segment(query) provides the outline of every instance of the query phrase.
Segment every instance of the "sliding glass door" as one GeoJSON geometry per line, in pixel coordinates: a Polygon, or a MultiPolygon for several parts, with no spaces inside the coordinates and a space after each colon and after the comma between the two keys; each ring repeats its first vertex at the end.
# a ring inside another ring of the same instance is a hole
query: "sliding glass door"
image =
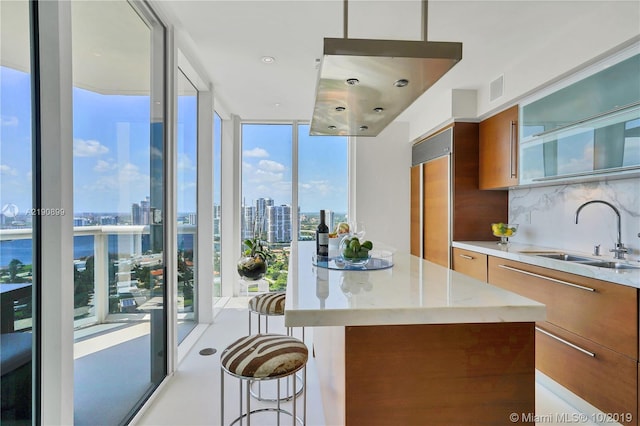
{"type": "Polygon", "coordinates": [[[198,156],[197,144],[198,108],[198,94],[197,90],[181,69],[178,69],[177,78],[177,185],[177,244],[178,248],[177,257],[177,327],[178,343],[181,343],[188,334],[196,326],[198,318],[197,305],[198,290],[197,269],[197,233],[198,229],[197,206],[197,192],[198,184],[197,180],[198,156]]]}
{"type": "Polygon", "coordinates": [[[74,352],[74,424],[79,425],[106,424],[119,424],[127,421],[166,375],[166,325],[165,246],[163,214],[165,210],[164,89],[164,29],[142,2],[114,1],[72,2],[73,116],[74,222],[74,317],[76,326],[74,352]]]}
{"type": "Polygon", "coordinates": [[[33,222],[39,212],[35,209],[34,196],[33,162],[34,154],[32,132],[33,126],[30,52],[31,48],[29,2],[24,0],[9,2],[0,2],[0,224],[0,355],[1,363],[0,372],[1,424],[31,425],[33,419],[33,396],[32,391],[35,359],[34,316],[35,311],[34,248],[33,222]]]}

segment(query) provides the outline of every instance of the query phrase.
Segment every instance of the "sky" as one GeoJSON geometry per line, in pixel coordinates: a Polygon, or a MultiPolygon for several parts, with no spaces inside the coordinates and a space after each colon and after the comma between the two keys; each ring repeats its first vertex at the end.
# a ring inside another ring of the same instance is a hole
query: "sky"
{"type": "MultiPolygon", "coordinates": [[[[272,198],[275,205],[291,204],[292,184],[292,126],[288,124],[243,124],[242,129],[242,195],[245,205],[254,205],[257,198],[272,198]]],[[[305,213],[314,212],[324,209],[342,213],[347,213],[348,191],[347,137],[329,137],[309,136],[309,125],[300,125],[299,129],[298,142],[298,192],[300,211],[305,213]]]]}
{"type": "MultiPolygon", "coordinates": [[[[150,195],[150,127],[149,98],[145,96],[105,95],[73,87],[73,115],[74,214],[89,213],[130,213],[132,203],[138,203],[150,195]]],[[[30,81],[29,74],[0,66],[0,206],[15,204],[22,213],[31,207],[31,132],[30,81]]],[[[243,166],[242,195],[248,204],[253,204],[257,198],[272,198],[276,205],[291,204],[292,178],[292,126],[288,124],[244,124],[243,128],[242,155],[243,166]]],[[[301,212],[313,212],[325,209],[346,214],[347,206],[347,137],[310,137],[308,124],[299,127],[299,199],[301,212]]],[[[181,96],[178,101],[178,160],[178,213],[195,212],[197,152],[195,148],[197,104],[195,96],[181,96]]],[[[220,203],[220,147],[217,143],[214,148],[214,181],[219,187],[214,193],[214,203],[220,203]]],[[[214,135],[220,140],[220,118],[216,115],[214,119],[214,135]]]]}

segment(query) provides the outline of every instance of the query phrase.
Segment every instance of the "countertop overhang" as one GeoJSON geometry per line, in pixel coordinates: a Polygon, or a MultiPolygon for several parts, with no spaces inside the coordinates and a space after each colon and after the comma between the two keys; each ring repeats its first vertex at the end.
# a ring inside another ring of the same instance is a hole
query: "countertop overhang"
{"type": "MultiPolygon", "coordinates": [[[[592,258],[599,260],[614,261],[613,256],[601,256],[597,257],[592,254],[561,249],[516,243],[511,243],[507,246],[498,245],[495,241],[454,241],[451,246],[488,255],[516,261],[578,275],[632,287],[640,288],[640,269],[631,269],[617,270],[586,265],[575,262],[557,260],[534,255],[533,252],[559,252],[592,258]]],[[[639,263],[636,261],[627,261],[627,263],[639,263]]]]}
{"type": "Polygon", "coordinates": [[[293,242],[290,255],[285,310],[285,326],[347,326],[472,323],[525,322],[543,321],[546,317],[545,305],[491,285],[403,252],[395,252],[393,258],[394,266],[389,269],[370,271],[331,270],[313,265],[312,258],[315,248],[314,242],[293,242]]]}

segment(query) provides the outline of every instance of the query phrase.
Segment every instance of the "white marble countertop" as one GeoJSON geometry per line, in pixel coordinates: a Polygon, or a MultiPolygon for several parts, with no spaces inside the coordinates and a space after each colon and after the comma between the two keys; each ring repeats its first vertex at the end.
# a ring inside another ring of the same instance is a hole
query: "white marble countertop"
{"type": "MultiPolygon", "coordinates": [[[[591,254],[523,244],[511,243],[507,246],[501,246],[492,241],[458,241],[451,244],[455,247],[474,251],[485,254],[557,270],[596,279],[633,287],[640,288],[640,269],[624,269],[618,270],[587,265],[574,262],[552,259],[534,255],[530,252],[558,252],[591,258],[595,260],[614,261],[613,257],[609,255],[595,256],[591,254]]],[[[638,261],[622,261],[636,266],[640,266],[638,261]]]]}
{"type": "Polygon", "coordinates": [[[315,248],[315,242],[293,242],[290,256],[285,311],[285,326],[328,326],[467,323],[508,322],[529,322],[545,320],[546,314],[545,305],[413,256],[407,253],[396,252],[393,256],[394,266],[389,269],[370,271],[352,271],[332,270],[312,265],[312,258],[315,248]]]}

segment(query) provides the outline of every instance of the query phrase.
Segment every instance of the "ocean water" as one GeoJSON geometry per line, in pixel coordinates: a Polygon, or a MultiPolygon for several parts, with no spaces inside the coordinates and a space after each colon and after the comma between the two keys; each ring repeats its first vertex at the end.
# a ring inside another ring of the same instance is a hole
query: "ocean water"
{"type": "MultiPolygon", "coordinates": [[[[32,264],[33,248],[32,239],[18,239],[16,240],[8,240],[0,242],[0,267],[6,267],[14,259],[18,259],[24,264],[32,264]]],[[[94,237],[90,235],[86,236],[78,236],[74,237],[74,259],[78,259],[84,257],[89,256],[93,254],[94,237]]]]}
{"type": "MultiPolygon", "coordinates": [[[[18,259],[24,264],[33,264],[32,258],[33,248],[31,239],[17,239],[15,240],[0,241],[0,268],[6,268],[13,259],[18,259]]],[[[74,259],[78,259],[93,255],[94,249],[94,236],[90,235],[74,236],[74,259]]],[[[108,235],[108,248],[109,254],[117,254],[122,247],[126,247],[131,243],[127,240],[129,236],[123,235],[108,235]]],[[[194,241],[193,234],[178,234],[178,245],[180,250],[193,250],[194,241]]],[[[149,249],[150,245],[149,235],[142,235],[141,244],[141,248],[143,253],[149,249]]]]}

